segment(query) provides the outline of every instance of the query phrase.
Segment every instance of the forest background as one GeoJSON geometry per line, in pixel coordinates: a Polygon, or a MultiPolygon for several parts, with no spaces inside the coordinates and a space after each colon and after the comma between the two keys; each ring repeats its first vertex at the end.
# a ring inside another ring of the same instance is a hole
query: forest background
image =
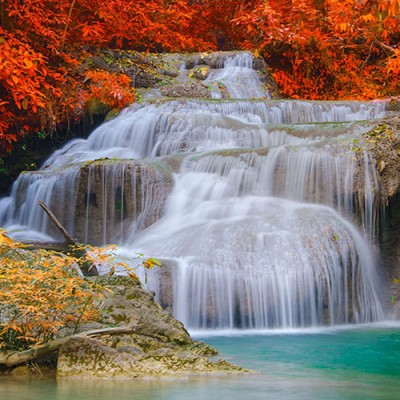
{"type": "Polygon", "coordinates": [[[0,0],[0,157],[7,155],[18,142],[30,135],[44,137],[71,126],[82,118],[85,105],[90,99],[97,99],[112,107],[121,108],[135,101],[135,90],[132,77],[119,72],[82,68],[85,59],[100,49],[114,49],[151,52],[198,52],[221,50],[247,49],[265,58],[284,97],[308,99],[374,99],[399,96],[400,50],[398,46],[400,38],[400,0],[133,0],[0,0]]]}

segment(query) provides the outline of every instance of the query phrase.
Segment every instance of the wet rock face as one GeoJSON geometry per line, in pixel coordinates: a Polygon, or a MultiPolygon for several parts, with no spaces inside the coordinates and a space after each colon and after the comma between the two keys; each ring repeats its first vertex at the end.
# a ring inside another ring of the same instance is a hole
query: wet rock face
{"type": "Polygon", "coordinates": [[[398,194],[400,190],[400,176],[398,172],[400,169],[400,117],[396,116],[379,120],[371,125],[370,129],[362,135],[361,139],[349,144],[354,154],[354,158],[356,165],[354,172],[354,181],[353,196],[357,204],[358,215],[364,212],[366,187],[368,176],[372,174],[374,178],[370,188],[372,194],[374,198],[374,205],[377,216],[381,208],[387,206],[392,198],[398,194]],[[370,172],[366,171],[370,168],[370,172]]]}
{"type": "Polygon", "coordinates": [[[390,101],[387,106],[387,110],[390,111],[396,112],[400,112],[400,99],[398,98],[390,100],[390,101]]]}
{"type": "Polygon", "coordinates": [[[79,182],[77,188],[77,195],[75,211],[75,236],[82,241],[87,241],[93,244],[101,244],[107,242],[113,242],[125,238],[134,222],[138,228],[144,228],[150,225],[160,218],[166,198],[172,187],[172,176],[165,167],[162,171],[155,166],[147,165],[139,161],[120,161],[104,160],[86,164],[81,168],[79,182]]]}
{"type": "Polygon", "coordinates": [[[393,117],[385,120],[379,123],[371,130],[364,134],[364,138],[366,142],[368,149],[371,154],[378,175],[381,198],[381,202],[384,206],[391,197],[398,193],[400,186],[400,176],[398,172],[400,168],[400,117],[393,117]]]}
{"type": "Polygon", "coordinates": [[[97,278],[114,292],[107,296],[102,305],[102,312],[97,327],[123,326],[130,327],[130,331],[122,334],[107,334],[96,337],[78,337],[72,338],[60,349],[57,370],[59,376],[123,377],[134,377],[165,376],[186,373],[200,372],[209,373],[238,373],[246,371],[221,360],[216,362],[209,361],[208,356],[216,354],[215,350],[203,343],[193,341],[181,323],[173,318],[171,314],[160,307],[154,300],[153,294],[144,291],[141,287],[140,283],[128,277],[103,277],[97,278]]]}
{"type": "MultiPolygon", "coordinates": [[[[400,318],[400,284],[397,283],[400,278],[400,164],[400,118],[399,116],[386,119],[364,135],[368,144],[377,173],[380,199],[381,212],[379,224],[379,240],[382,262],[386,267],[386,275],[381,277],[388,289],[385,293],[383,300],[387,307],[392,309],[394,318],[400,318]]],[[[396,111],[399,101],[391,101],[388,105],[389,111],[396,111]]]]}
{"type": "Polygon", "coordinates": [[[383,264],[387,266],[387,276],[382,277],[389,289],[384,299],[385,302],[388,307],[393,309],[393,315],[396,319],[400,319],[400,285],[398,281],[400,278],[400,192],[390,199],[384,213],[381,217],[379,232],[379,239],[382,261],[383,264]]]}

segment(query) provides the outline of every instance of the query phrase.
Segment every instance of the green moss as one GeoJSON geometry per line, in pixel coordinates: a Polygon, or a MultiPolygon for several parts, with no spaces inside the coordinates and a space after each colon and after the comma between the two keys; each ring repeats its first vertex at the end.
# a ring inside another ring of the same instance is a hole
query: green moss
{"type": "Polygon", "coordinates": [[[121,110],[119,109],[114,108],[107,112],[107,113],[104,120],[106,122],[112,119],[113,119],[119,115],[121,110]]]}
{"type": "Polygon", "coordinates": [[[105,115],[109,112],[110,108],[109,106],[96,99],[91,99],[86,102],[84,109],[86,114],[90,117],[93,117],[99,115],[105,115]]]}

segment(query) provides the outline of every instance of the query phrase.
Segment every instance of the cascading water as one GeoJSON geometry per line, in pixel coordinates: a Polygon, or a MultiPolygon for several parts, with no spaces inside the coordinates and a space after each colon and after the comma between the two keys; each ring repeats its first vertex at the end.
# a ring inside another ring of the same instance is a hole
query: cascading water
{"type": "MultiPolygon", "coordinates": [[[[212,72],[207,80],[213,89],[213,97],[219,97],[216,88],[223,86],[233,100],[178,100],[132,106],[115,119],[102,125],[86,140],[74,141],[55,153],[38,172],[22,175],[14,185],[11,197],[0,201],[0,225],[6,226],[15,237],[55,237],[43,214],[32,205],[43,199],[56,213],[72,233],[84,240],[97,243],[116,242],[131,251],[175,261],[170,273],[171,307],[176,316],[190,328],[282,328],[375,321],[382,318],[382,311],[376,291],[375,257],[368,235],[373,235],[374,196],[378,185],[367,151],[360,157],[353,148],[370,125],[367,121],[385,116],[385,104],[377,102],[318,102],[271,100],[252,67],[252,56],[247,53],[225,59],[225,68],[212,72]],[[351,221],[357,212],[362,229],[357,229],[351,221]]],[[[161,296],[160,271],[150,271],[147,285],[161,296]]]]}
{"type": "Polygon", "coordinates": [[[253,60],[248,53],[240,53],[235,57],[231,57],[225,60],[223,68],[211,73],[207,80],[208,83],[212,85],[212,98],[222,98],[220,84],[222,83],[230,95],[231,98],[270,98],[271,96],[260,83],[257,76],[256,71],[252,68],[253,60]]]}

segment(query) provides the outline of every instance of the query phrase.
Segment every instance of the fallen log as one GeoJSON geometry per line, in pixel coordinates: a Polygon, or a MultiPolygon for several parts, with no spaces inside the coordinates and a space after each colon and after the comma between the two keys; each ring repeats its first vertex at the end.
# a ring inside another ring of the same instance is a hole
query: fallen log
{"type": "Polygon", "coordinates": [[[127,334],[134,333],[135,331],[136,325],[130,326],[110,328],[106,328],[88,331],[53,340],[37,347],[22,351],[0,351],[0,364],[10,368],[14,367],[21,364],[27,363],[48,355],[59,350],[60,347],[72,338],[81,337],[97,337],[106,335],[127,334]]]}

